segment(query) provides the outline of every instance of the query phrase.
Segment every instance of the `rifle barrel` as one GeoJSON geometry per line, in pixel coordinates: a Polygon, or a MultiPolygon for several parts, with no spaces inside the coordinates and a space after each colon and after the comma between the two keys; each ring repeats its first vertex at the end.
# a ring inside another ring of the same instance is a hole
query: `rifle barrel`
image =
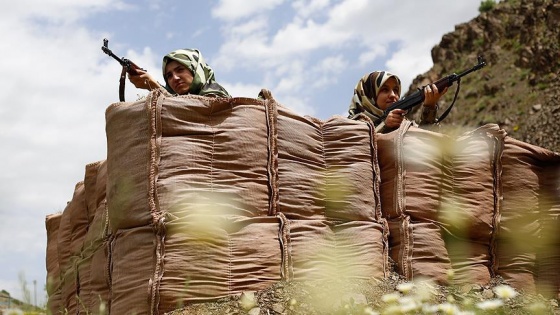
{"type": "Polygon", "coordinates": [[[121,58],[120,58],[113,53],[108,47],[108,39],[104,38],[106,39],[103,39],[103,45],[101,48],[104,53],[110,56],[116,60],[123,66],[127,66],[126,62],[121,58]]]}

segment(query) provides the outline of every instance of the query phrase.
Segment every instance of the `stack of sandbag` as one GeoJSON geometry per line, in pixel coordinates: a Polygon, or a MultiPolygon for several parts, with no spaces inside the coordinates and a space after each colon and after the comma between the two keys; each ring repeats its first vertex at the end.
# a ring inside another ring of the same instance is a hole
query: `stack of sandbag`
{"type": "Polygon", "coordinates": [[[48,308],[51,314],[97,314],[104,313],[110,301],[110,268],[108,222],[105,197],[107,176],[105,160],[86,165],[84,180],[76,184],[73,196],[62,213],[47,216],[46,223],[48,244],[46,257],[47,263],[47,276],[48,308]]]}
{"type": "Polygon", "coordinates": [[[79,301],[76,299],[78,284],[77,266],[82,248],[84,239],[87,232],[88,222],[87,206],[85,200],[85,191],[84,182],[80,181],[75,186],[73,196],[63,211],[58,229],[58,259],[61,282],[60,291],[61,305],[62,309],[51,310],[56,314],[63,313],[77,313],[79,301]]]}
{"type": "Polygon", "coordinates": [[[523,289],[528,292],[537,292],[557,297],[560,292],[558,269],[560,265],[560,258],[558,228],[558,219],[560,215],[560,154],[508,137],[506,137],[501,161],[503,170],[501,180],[503,196],[499,228],[497,232],[497,256],[496,273],[501,276],[514,286],[523,289]]]}
{"type": "Polygon", "coordinates": [[[456,283],[487,284],[491,277],[500,276],[513,286],[528,292],[536,292],[539,285],[556,295],[559,287],[558,275],[553,270],[560,262],[558,251],[558,236],[550,231],[557,229],[560,204],[560,154],[510,138],[497,125],[489,124],[456,138],[416,127],[406,121],[396,131],[378,136],[379,163],[381,171],[381,202],[383,216],[387,218],[390,228],[389,242],[391,257],[396,261],[400,273],[409,279],[426,277],[445,284],[452,280],[456,283]]]}
{"type": "Polygon", "coordinates": [[[109,309],[110,298],[110,259],[109,255],[110,243],[110,236],[108,226],[108,220],[106,202],[107,164],[105,160],[87,164],[84,180],[85,195],[88,217],[88,227],[87,232],[84,238],[83,245],[77,265],[77,271],[78,287],[77,298],[79,302],[78,308],[81,314],[100,314],[109,309]]]}
{"type": "Polygon", "coordinates": [[[378,197],[379,171],[376,158],[377,148],[371,123],[334,117],[326,121],[296,115],[278,104],[265,92],[265,99],[236,98],[226,99],[192,96],[170,97],[154,92],[144,101],[114,104],[107,109],[108,171],[107,200],[110,231],[114,238],[111,249],[111,313],[163,313],[177,308],[186,303],[211,300],[240,292],[262,289],[280,280],[324,280],[334,275],[350,280],[385,276],[387,261],[387,228],[382,219],[378,197]]]}
{"type": "Polygon", "coordinates": [[[496,229],[499,225],[500,219],[500,201],[502,197],[500,186],[500,178],[502,171],[501,162],[505,132],[496,125],[487,125],[462,135],[453,142],[448,142],[447,151],[453,166],[451,173],[452,190],[447,192],[446,196],[448,202],[440,210],[440,221],[446,232],[446,244],[453,267],[453,280],[457,283],[464,283],[486,285],[495,274],[496,252],[496,229]]]}
{"type": "Polygon", "coordinates": [[[493,276],[500,276],[517,288],[560,297],[560,277],[556,269],[560,262],[560,155],[511,138],[496,125],[487,125],[456,137],[418,128],[407,122],[389,134],[375,134],[371,121],[365,116],[356,121],[336,116],[324,121],[297,115],[277,103],[265,89],[263,99],[241,98],[224,99],[195,96],[170,97],[155,91],[142,101],[112,104],[106,111],[108,160],[87,164],[84,180],[78,183],[63,213],[47,216],[47,288],[51,313],[102,314],[157,314],[174,310],[187,303],[211,301],[229,295],[262,289],[280,280],[372,279],[387,276],[388,255],[396,262],[398,271],[410,281],[424,276],[441,283],[487,284],[493,276]]]}
{"type": "Polygon", "coordinates": [[[445,202],[444,195],[451,190],[449,176],[451,165],[441,148],[449,141],[448,136],[414,127],[409,121],[404,121],[400,128],[393,132],[378,135],[379,164],[381,173],[381,203],[383,215],[387,220],[390,228],[389,240],[390,254],[397,265],[399,272],[409,280],[421,275],[444,284],[447,280],[447,272],[452,268],[445,242],[443,228],[439,219],[439,210],[445,202]]]}
{"type": "Polygon", "coordinates": [[[46,216],[45,223],[47,237],[46,258],[46,268],[47,274],[46,289],[48,297],[47,308],[51,314],[58,314],[58,310],[62,310],[61,291],[61,278],[60,267],[58,257],[58,235],[60,223],[62,215],[61,213],[57,213],[46,216]]]}

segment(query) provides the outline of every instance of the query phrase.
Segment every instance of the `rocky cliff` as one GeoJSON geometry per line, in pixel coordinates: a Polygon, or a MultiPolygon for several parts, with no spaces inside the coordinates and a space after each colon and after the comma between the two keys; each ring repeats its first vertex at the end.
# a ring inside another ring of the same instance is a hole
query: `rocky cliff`
{"type": "MultiPolygon", "coordinates": [[[[442,128],[450,132],[459,129],[476,127],[489,123],[497,123],[514,138],[555,151],[560,151],[560,3],[556,0],[504,0],[496,4],[494,8],[481,14],[469,22],[457,25],[454,31],[444,35],[440,43],[432,49],[433,68],[427,72],[416,77],[408,90],[413,91],[417,88],[451,73],[457,73],[476,64],[477,56],[483,55],[487,62],[486,67],[462,79],[460,93],[450,114],[442,123],[442,128]]],[[[451,104],[456,88],[455,84],[440,102],[440,113],[451,104]]]]}

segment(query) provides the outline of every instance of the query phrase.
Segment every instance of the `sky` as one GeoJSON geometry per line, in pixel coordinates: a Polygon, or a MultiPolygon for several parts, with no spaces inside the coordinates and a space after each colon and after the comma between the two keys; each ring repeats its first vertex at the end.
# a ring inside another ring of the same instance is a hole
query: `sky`
{"type": "MultiPolygon", "coordinates": [[[[6,2],[0,12],[0,90],[0,138],[2,149],[0,163],[0,290],[7,290],[14,298],[23,299],[22,277],[34,301],[36,280],[37,304],[44,305],[46,272],[45,262],[46,240],[45,216],[62,211],[72,196],[76,183],[83,180],[86,164],[106,159],[105,108],[118,101],[118,81],[121,69],[119,64],[101,51],[103,38],[109,38],[109,46],[116,55],[128,58],[163,82],[161,71],[161,56],[179,48],[197,48],[214,70],[218,82],[234,96],[256,97],[261,88],[268,88],[278,102],[299,114],[325,119],[335,115],[346,115],[355,84],[365,74],[375,70],[387,70],[400,76],[405,92],[414,77],[432,68],[431,50],[445,34],[453,31],[456,25],[470,21],[478,15],[479,0],[398,0],[392,1],[370,0],[108,0],[19,0],[6,2]]],[[[147,93],[126,82],[126,101],[134,101],[147,93]]]]}

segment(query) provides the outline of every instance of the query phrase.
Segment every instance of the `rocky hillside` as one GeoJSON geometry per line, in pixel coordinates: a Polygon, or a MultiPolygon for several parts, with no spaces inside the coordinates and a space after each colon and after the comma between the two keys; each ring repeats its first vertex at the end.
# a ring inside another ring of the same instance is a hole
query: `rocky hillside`
{"type": "MultiPolygon", "coordinates": [[[[457,73],[475,65],[480,54],[485,57],[487,63],[486,67],[462,79],[460,92],[455,105],[449,116],[442,123],[443,129],[448,131],[470,129],[489,123],[497,123],[514,138],[555,151],[560,153],[560,3],[556,0],[503,0],[490,9],[467,23],[457,25],[454,31],[443,36],[440,44],[432,49],[433,68],[426,73],[416,77],[410,87],[410,91],[452,73],[457,73]]],[[[453,85],[440,103],[440,114],[450,104],[455,93],[456,85],[453,85]]]]}

